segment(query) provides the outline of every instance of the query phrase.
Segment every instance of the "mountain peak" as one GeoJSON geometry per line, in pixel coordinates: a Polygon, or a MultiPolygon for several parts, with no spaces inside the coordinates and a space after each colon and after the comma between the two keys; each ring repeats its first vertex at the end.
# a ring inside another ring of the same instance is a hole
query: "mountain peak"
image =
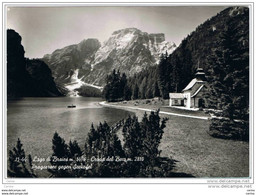
{"type": "Polygon", "coordinates": [[[131,28],[127,28],[114,31],[112,34],[112,35],[121,34],[119,33],[123,34],[132,33],[138,32],[136,33],[141,33],[142,31],[136,28],[132,27],[131,28]]]}
{"type": "Polygon", "coordinates": [[[91,42],[95,42],[93,43],[99,42],[99,40],[95,38],[90,38],[82,40],[79,44],[87,44],[91,42]]]}
{"type": "Polygon", "coordinates": [[[120,38],[124,39],[122,38],[124,37],[125,39],[132,40],[133,37],[136,36],[139,38],[144,37],[149,40],[150,40],[152,44],[159,44],[165,41],[165,34],[163,33],[151,33],[143,32],[139,29],[132,27],[131,28],[127,28],[118,30],[113,32],[111,37],[120,38]]]}
{"type": "Polygon", "coordinates": [[[83,52],[87,52],[87,50],[89,50],[94,49],[92,50],[98,49],[101,45],[98,39],[92,38],[88,38],[90,39],[85,39],[82,41],[77,45],[78,49],[79,50],[83,52]]]}

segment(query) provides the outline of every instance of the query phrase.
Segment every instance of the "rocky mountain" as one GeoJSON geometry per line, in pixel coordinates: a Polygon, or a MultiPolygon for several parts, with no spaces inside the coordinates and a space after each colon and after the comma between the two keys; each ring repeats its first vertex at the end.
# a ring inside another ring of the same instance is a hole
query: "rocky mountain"
{"type": "Polygon", "coordinates": [[[94,56],[96,52],[100,47],[100,42],[96,39],[88,39],[82,41],[78,44],[76,45],[72,45],[65,47],[61,49],[58,49],[51,54],[48,54],[43,57],[43,59],[50,67],[53,72],[53,76],[55,77],[55,81],[62,83],[69,83],[74,81],[74,78],[80,78],[86,76],[90,73],[91,69],[91,63],[94,59],[94,56]]]}
{"type": "Polygon", "coordinates": [[[24,56],[25,51],[21,43],[22,38],[18,33],[13,30],[9,29],[7,32],[7,95],[8,99],[13,98],[22,97],[26,97],[30,96],[35,97],[56,96],[60,96],[62,95],[57,88],[54,81],[49,68],[44,62],[38,59],[32,59],[34,60],[26,59],[24,56]]]}
{"type": "Polygon", "coordinates": [[[47,63],[53,72],[56,82],[60,82],[64,84],[71,90],[78,88],[85,84],[101,87],[104,86],[106,75],[110,73],[114,69],[118,69],[122,72],[126,73],[127,76],[131,76],[147,67],[156,65],[158,62],[162,53],[172,53],[176,46],[176,44],[165,41],[165,37],[163,33],[155,34],[150,34],[135,28],[127,28],[113,32],[109,39],[102,44],[96,39],[88,39],[83,41],[76,45],[72,45],[55,51],[51,54],[48,54],[43,57],[43,61],[47,63]]]}

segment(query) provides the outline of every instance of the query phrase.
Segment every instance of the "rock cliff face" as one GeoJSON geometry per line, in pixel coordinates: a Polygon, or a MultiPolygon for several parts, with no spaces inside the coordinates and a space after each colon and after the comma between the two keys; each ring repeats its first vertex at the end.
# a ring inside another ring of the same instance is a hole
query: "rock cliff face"
{"type": "Polygon", "coordinates": [[[47,96],[60,96],[61,94],[57,88],[53,78],[52,75],[51,71],[48,66],[49,65],[45,64],[42,60],[37,59],[33,59],[31,60],[27,59],[26,65],[26,69],[28,72],[30,76],[30,80],[32,84],[32,87],[34,95],[32,96],[38,96],[42,97],[47,96]]]}
{"type": "Polygon", "coordinates": [[[23,97],[34,96],[34,97],[41,96],[58,96],[62,95],[56,87],[55,83],[51,74],[51,70],[48,67],[43,61],[37,60],[30,60],[25,58],[24,55],[25,51],[21,43],[22,38],[18,33],[13,30],[7,30],[7,95],[8,99],[11,98],[23,97]]]}
{"type": "Polygon", "coordinates": [[[80,42],[79,44],[75,45],[71,45],[55,51],[51,54],[48,54],[43,57],[43,61],[45,61],[50,67],[53,72],[53,75],[55,79],[58,83],[68,83],[72,82],[72,76],[73,78],[77,72],[79,78],[86,76],[90,73],[91,69],[91,62],[93,61],[95,52],[100,48],[100,42],[96,39],[88,39],[80,42]],[[79,70],[79,72],[76,71],[79,70]]]}
{"type": "Polygon", "coordinates": [[[159,60],[161,54],[166,52],[171,53],[176,48],[176,44],[165,41],[165,37],[164,34],[149,34],[138,29],[134,28],[128,28],[113,32],[109,39],[101,45],[97,39],[88,39],[83,41],[77,45],[68,46],[62,49],[58,49],[51,54],[44,55],[43,59],[49,66],[52,70],[56,81],[68,85],[69,88],[74,82],[80,86],[86,83],[91,85],[104,86],[106,75],[110,73],[114,69],[118,69],[122,72],[126,72],[127,76],[132,76],[133,74],[141,71],[147,67],[156,65],[159,60]]]}
{"type": "Polygon", "coordinates": [[[29,75],[27,71],[26,70],[26,64],[25,60],[24,55],[25,52],[23,47],[21,44],[21,36],[13,30],[8,30],[7,33],[7,94],[8,98],[11,97],[19,97],[29,93],[29,88],[31,87],[31,83],[29,81],[29,75]]]}

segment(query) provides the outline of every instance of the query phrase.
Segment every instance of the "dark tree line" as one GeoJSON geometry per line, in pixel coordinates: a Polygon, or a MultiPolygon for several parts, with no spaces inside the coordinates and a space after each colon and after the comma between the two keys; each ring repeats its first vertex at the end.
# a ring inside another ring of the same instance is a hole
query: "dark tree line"
{"type": "Polygon", "coordinates": [[[88,86],[82,85],[84,86],[82,86],[79,88],[75,90],[79,92],[77,93],[81,96],[86,97],[102,97],[102,94],[101,90],[94,87],[88,86]]]}
{"type": "Polygon", "coordinates": [[[107,75],[106,81],[106,85],[103,90],[103,95],[106,100],[110,102],[120,101],[125,100],[129,100],[131,96],[131,92],[129,87],[127,85],[127,79],[125,73],[121,74],[118,69],[118,71],[117,71],[114,69],[110,75],[107,75]]]}
{"type": "Polygon", "coordinates": [[[131,90],[131,99],[147,99],[155,97],[160,97],[160,93],[158,85],[157,76],[158,78],[157,69],[156,71],[155,67],[150,67],[141,72],[136,74],[131,78],[128,79],[128,86],[131,90]]]}
{"type": "Polygon", "coordinates": [[[157,68],[158,78],[158,83],[160,91],[160,94],[162,98],[167,99],[169,98],[169,93],[172,92],[181,92],[191,80],[192,79],[195,72],[192,61],[191,54],[185,47],[186,43],[186,41],[183,41],[180,46],[180,49],[178,53],[169,55],[167,54],[161,56],[160,62],[157,68]]]}
{"type": "MultiPolygon", "coordinates": [[[[145,114],[141,122],[136,116],[130,116],[125,120],[123,122],[119,129],[122,133],[123,139],[123,144],[117,135],[117,129],[114,129],[105,122],[99,124],[96,128],[92,125],[85,141],[84,148],[81,148],[76,141],[71,141],[68,143],[56,133],[54,135],[52,141],[52,148],[53,152],[51,157],[50,164],[54,166],[83,166],[90,165],[90,169],[68,169],[64,170],[54,169],[48,169],[52,177],[162,177],[185,176],[192,176],[187,174],[178,175],[172,172],[173,168],[175,165],[176,161],[165,157],[161,157],[159,147],[167,119],[165,118],[161,120],[159,116],[159,112],[151,112],[150,115],[145,114]],[[104,158],[113,158],[113,161],[94,161],[95,158],[101,159],[104,158]],[[56,158],[63,159],[74,159],[71,161],[55,161],[56,158]],[[115,159],[127,159],[119,161],[115,159]],[[87,160],[81,161],[82,157],[87,160]]],[[[19,139],[17,145],[14,149],[10,151],[8,175],[10,177],[37,177],[31,168],[33,163],[30,155],[29,159],[29,163],[14,160],[18,157],[21,159],[25,158],[25,154],[19,139]]]]}
{"type": "Polygon", "coordinates": [[[146,99],[156,97],[160,97],[160,91],[158,85],[157,75],[157,71],[154,67],[150,67],[145,70],[141,72],[134,75],[133,77],[129,78],[126,77],[125,73],[122,74],[118,71],[114,70],[111,74],[107,76],[106,83],[107,83],[103,90],[103,95],[106,100],[110,102],[121,101],[125,100],[146,99]]]}

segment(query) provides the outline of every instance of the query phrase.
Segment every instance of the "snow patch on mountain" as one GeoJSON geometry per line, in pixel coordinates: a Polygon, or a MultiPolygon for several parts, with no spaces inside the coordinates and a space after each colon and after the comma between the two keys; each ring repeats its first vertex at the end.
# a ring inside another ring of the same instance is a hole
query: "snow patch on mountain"
{"type": "Polygon", "coordinates": [[[82,80],[84,76],[80,78],[78,78],[79,73],[79,69],[76,69],[71,77],[71,83],[66,84],[65,87],[66,88],[69,90],[68,95],[68,96],[73,97],[79,97],[78,93],[79,92],[75,90],[83,86],[88,86],[96,88],[102,90],[103,88],[104,87],[94,85],[92,84],[86,83],[83,81],[82,80]]]}
{"type": "Polygon", "coordinates": [[[83,83],[82,78],[79,79],[78,77],[79,69],[76,69],[71,77],[71,83],[66,84],[65,86],[69,91],[68,95],[71,96],[79,96],[77,91],[75,89],[79,88],[84,85],[84,81],[83,83]]]}
{"type": "Polygon", "coordinates": [[[133,33],[129,33],[125,35],[119,39],[117,39],[116,44],[116,49],[121,49],[125,48],[134,37],[134,34],[133,33]]]}

